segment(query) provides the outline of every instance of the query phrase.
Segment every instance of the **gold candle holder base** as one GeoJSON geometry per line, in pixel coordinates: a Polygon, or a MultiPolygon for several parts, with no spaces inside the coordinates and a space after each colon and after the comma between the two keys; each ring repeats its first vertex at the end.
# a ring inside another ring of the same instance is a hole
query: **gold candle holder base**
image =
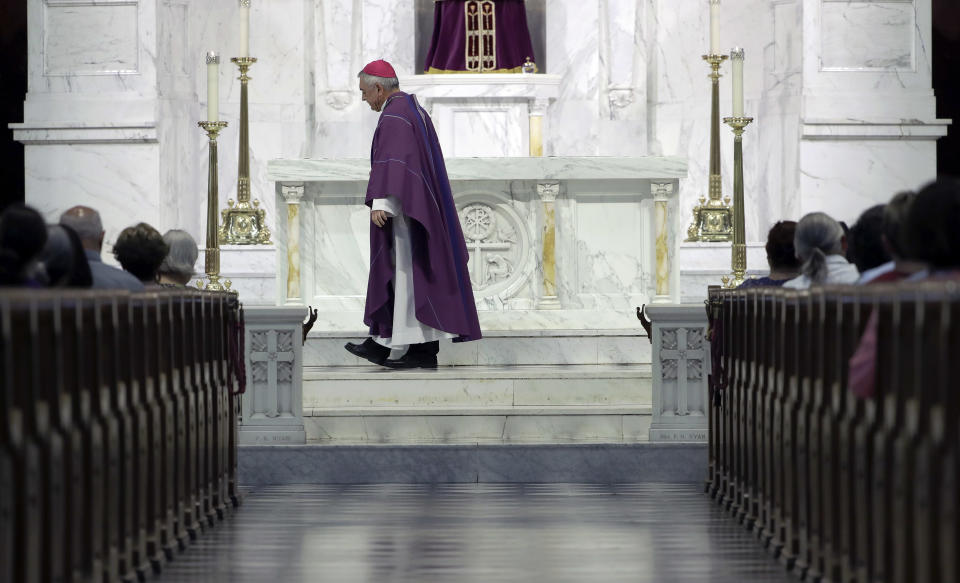
{"type": "Polygon", "coordinates": [[[237,202],[228,199],[228,208],[221,211],[221,225],[219,231],[219,242],[225,244],[244,245],[271,244],[270,231],[265,222],[265,211],[260,208],[258,199],[251,202],[251,194],[249,164],[249,127],[248,104],[248,83],[251,78],[248,74],[249,69],[258,59],[251,57],[235,57],[230,60],[238,66],[240,73],[239,79],[241,83],[240,100],[239,154],[238,171],[237,202]]]}
{"type": "Polygon", "coordinates": [[[739,117],[727,117],[722,120],[733,129],[734,137],[734,168],[733,187],[734,191],[733,206],[733,240],[731,256],[732,272],[731,276],[721,278],[724,288],[734,288],[745,282],[747,264],[746,257],[743,170],[742,137],[747,126],[752,122],[754,118],[738,116],[739,117]]]}
{"type": "Polygon", "coordinates": [[[711,117],[710,140],[709,179],[708,197],[700,197],[699,204],[693,208],[693,220],[687,231],[686,242],[724,242],[732,240],[733,224],[729,198],[722,197],[722,182],[720,160],[719,123],[719,92],[720,66],[728,55],[702,55],[711,68],[711,117]]]}
{"type": "Polygon", "coordinates": [[[202,280],[197,280],[197,288],[206,291],[233,291],[231,288],[232,282],[227,279],[220,280],[222,279],[218,276],[208,274],[207,281],[202,280]]]}
{"type": "Polygon", "coordinates": [[[205,272],[207,276],[206,284],[202,279],[197,282],[197,288],[212,291],[228,291],[232,283],[227,279],[222,283],[219,275],[220,263],[219,242],[218,244],[219,230],[217,223],[218,197],[218,149],[217,140],[220,131],[228,125],[226,121],[199,121],[198,126],[204,130],[208,137],[208,186],[207,235],[205,253],[205,272]]]}

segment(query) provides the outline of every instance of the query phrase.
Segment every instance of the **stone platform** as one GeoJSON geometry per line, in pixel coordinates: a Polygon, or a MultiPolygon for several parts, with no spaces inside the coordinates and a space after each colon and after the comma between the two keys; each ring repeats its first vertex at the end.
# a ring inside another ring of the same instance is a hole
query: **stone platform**
{"type": "Polygon", "coordinates": [[[472,440],[499,442],[521,440],[628,443],[647,441],[652,406],[650,348],[648,340],[631,330],[544,330],[536,331],[490,331],[482,341],[463,344],[443,343],[438,370],[393,371],[368,364],[342,349],[345,342],[362,340],[356,336],[327,332],[310,337],[304,348],[303,389],[303,415],[308,441],[329,442],[410,443],[455,443],[472,440]]]}

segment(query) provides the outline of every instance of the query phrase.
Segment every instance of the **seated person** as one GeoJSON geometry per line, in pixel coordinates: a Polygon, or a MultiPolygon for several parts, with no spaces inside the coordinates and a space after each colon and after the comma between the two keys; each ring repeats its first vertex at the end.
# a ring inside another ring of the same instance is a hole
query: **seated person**
{"type": "Polygon", "coordinates": [[[960,207],[960,180],[953,178],[941,178],[920,190],[908,209],[906,224],[906,246],[911,259],[924,263],[927,268],[915,274],[909,279],[913,280],[930,279],[960,279],[960,207]]]}
{"type": "Polygon", "coordinates": [[[158,270],[168,252],[168,247],[159,232],[151,226],[142,222],[134,226],[125,228],[118,237],[113,250],[115,256],[125,270],[131,273],[147,288],[157,288],[158,270]]]}
{"type": "Polygon", "coordinates": [[[171,229],[162,236],[169,249],[158,271],[160,285],[181,288],[186,287],[194,273],[194,268],[198,255],[198,246],[192,237],[185,231],[177,229],[171,229]]]}
{"type": "MultiPolygon", "coordinates": [[[[911,280],[960,279],[960,231],[957,227],[960,222],[960,181],[950,178],[942,178],[924,187],[907,205],[906,216],[901,233],[904,239],[897,244],[904,244],[911,260],[924,262],[927,267],[907,278],[911,280]]],[[[851,390],[859,397],[868,398],[874,395],[876,379],[876,358],[878,335],[878,319],[875,310],[868,320],[858,346],[849,361],[848,377],[851,390]]]]}
{"type": "Polygon", "coordinates": [[[781,286],[787,281],[798,276],[800,264],[795,254],[794,245],[794,239],[797,223],[793,221],[779,221],[769,231],[765,247],[770,274],[764,277],[749,279],[742,283],[739,288],[761,287],[768,286],[781,286]]]}
{"type": "Polygon", "coordinates": [[[96,210],[85,206],[74,206],[63,213],[60,217],[59,224],[71,228],[81,240],[93,279],[92,289],[125,289],[131,291],[143,291],[143,285],[137,278],[122,270],[102,262],[101,253],[105,234],[99,214],[96,210]]]}
{"type": "Polygon", "coordinates": [[[848,244],[846,256],[848,260],[855,265],[860,274],[857,283],[863,284],[892,268],[891,256],[883,241],[883,218],[886,205],[875,205],[862,213],[855,224],[850,229],[847,240],[848,244]]]}
{"type": "Polygon", "coordinates": [[[49,225],[47,241],[38,258],[43,265],[47,276],[47,287],[64,288],[90,288],[93,283],[92,273],[86,257],[82,243],[78,235],[71,229],[62,225],[49,225]]]}
{"type": "Polygon", "coordinates": [[[41,265],[36,258],[45,245],[47,237],[47,229],[43,218],[36,210],[21,204],[15,204],[7,208],[0,217],[0,286],[43,287],[46,279],[41,265]]]}
{"type": "Polygon", "coordinates": [[[845,239],[843,229],[839,223],[824,213],[814,212],[806,215],[798,222],[794,239],[794,245],[797,258],[801,261],[801,275],[782,284],[784,288],[797,289],[807,289],[814,285],[837,284],[853,284],[860,276],[854,265],[850,264],[844,256],[845,239]]]}
{"type": "Polygon", "coordinates": [[[905,191],[895,195],[884,208],[882,224],[882,239],[885,247],[891,255],[891,261],[876,268],[872,277],[864,278],[866,274],[862,274],[860,283],[882,283],[898,281],[909,277],[925,268],[925,264],[909,259],[909,252],[906,246],[906,221],[909,208],[916,196],[915,192],[905,191]]]}

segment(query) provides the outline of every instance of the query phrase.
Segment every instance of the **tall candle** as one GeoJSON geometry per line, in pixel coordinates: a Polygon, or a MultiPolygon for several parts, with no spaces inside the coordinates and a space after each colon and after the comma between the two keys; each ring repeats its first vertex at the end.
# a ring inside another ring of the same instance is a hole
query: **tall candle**
{"type": "Polygon", "coordinates": [[[218,83],[219,69],[219,55],[215,52],[211,51],[206,53],[207,75],[207,121],[218,121],[219,111],[218,103],[219,99],[218,83]]]}
{"type": "Polygon", "coordinates": [[[744,55],[744,49],[735,46],[730,55],[732,72],[732,99],[733,117],[744,117],[743,71],[744,55]]]}
{"type": "Polygon", "coordinates": [[[240,0],[240,57],[249,57],[249,24],[250,0],[240,0]]]}
{"type": "Polygon", "coordinates": [[[710,0],[710,55],[720,55],[720,29],[719,25],[720,7],[720,0],[710,0]]]}

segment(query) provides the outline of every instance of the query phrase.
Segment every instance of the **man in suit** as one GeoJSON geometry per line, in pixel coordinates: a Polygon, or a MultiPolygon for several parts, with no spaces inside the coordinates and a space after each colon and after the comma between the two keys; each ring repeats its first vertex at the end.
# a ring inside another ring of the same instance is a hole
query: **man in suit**
{"type": "Polygon", "coordinates": [[[93,279],[92,289],[124,289],[132,291],[143,291],[144,286],[134,275],[102,262],[101,253],[105,232],[98,212],[90,207],[82,206],[74,206],[63,213],[60,218],[60,224],[72,228],[80,238],[89,264],[93,279]]]}

